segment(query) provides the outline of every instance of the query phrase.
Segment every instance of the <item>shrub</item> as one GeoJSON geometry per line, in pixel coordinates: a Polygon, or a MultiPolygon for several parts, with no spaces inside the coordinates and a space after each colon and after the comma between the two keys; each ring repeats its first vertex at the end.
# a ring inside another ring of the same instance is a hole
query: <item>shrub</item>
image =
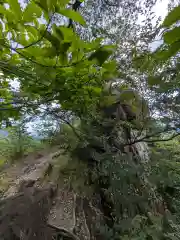
{"type": "Polygon", "coordinates": [[[40,147],[41,143],[40,141],[34,139],[20,126],[17,126],[7,129],[9,135],[0,139],[0,160],[3,161],[9,161],[13,162],[18,159],[20,159],[25,155],[29,153],[34,151],[40,147]]]}

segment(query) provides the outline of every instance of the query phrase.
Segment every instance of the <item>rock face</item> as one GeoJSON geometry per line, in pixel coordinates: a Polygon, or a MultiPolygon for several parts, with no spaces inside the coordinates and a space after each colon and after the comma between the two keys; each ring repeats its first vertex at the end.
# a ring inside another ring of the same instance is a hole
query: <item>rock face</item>
{"type": "MultiPolygon", "coordinates": [[[[57,152],[48,156],[40,158],[31,168],[24,167],[21,171],[22,175],[14,180],[11,187],[5,192],[0,204],[0,239],[4,240],[21,239],[47,240],[52,239],[52,236],[64,236],[64,239],[85,239],[89,240],[94,239],[100,239],[99,234],[96,227],[97,223],[103,221],[102,215],[99,206],[96,202],[98,202],[98,198],[96,197],[89,199],[84,196],[78,194],[72,190],[62,185],[59,187],[55,184],[50,184],[43,183],[44,173],[47,168],[49,163],[53,164],[55,156],[60,154],[57,152]]],[[[10,172],[15,172],[15,169],[10,172]]]]}
{"type": "Polygon", "coordinates": [[[44,187],[36,187],[36,182],[32,180],[26,180],[21,183],[19,189],[16,194],[1,201],[0,232],[0,239],[23,239],[25,240],[30,239],[39,240],[50,239],[54,236],[58,237],[62,236],[66,239],[85,240],[100,239],[96,228],[96,224],[102,222],[102,215],[99,209],[89,199],[79,196],[72,191],[67,191],[67,189],[57,189],[51,185],[44,187]]]}
{"type": "Polygon", "coordinates": [[[94,184],[94,197],[89,197],[81,195],[70,188],[64,187],[63,184],[59,187],[46,186],[40,181],[48,165],[53,163],[54,155],[40,159],[38,164],[34,168],[30,170],[25,169],[23,174],[17,179],[11,188],[5,193],[0,222],[0,239],[5,240],[10,240],[12,235],[18,239],[31,240],[58,239],[57,236],[62,236],[66,239],[85,240],[99,240],[104,239],[101,234],[99,228],[100,225],[106,225],[112,229],[119,213],[120,224],[124,225],[128,218],[132,220],[137,214],[146,214],[147,210],[154,208],[154,203],[143,202],[145,198],[149,198],[156,199],[156,194],[147,181],[148,171],[146,165],[149,159],[148,152],[148,147],[145,143],[139,142],[132,144],[139,134],[130,128],[127,124],[137,116],[132,114],[128,115],[127,107],[123,106],[123,110],[119,101],[106,109],[100,121],[94,121],[86,123],[88,128],[86,134],[88,137],[86,145],[78,146],[73,154],[83,161],[86,161],[89,169],[88,175],[89,185],[94,184]],[[128,174],[132,172],[133,183],[128,174]],[[19,184],[24,180],[26,184],[19,184]],[[110,188],[110,195],[107,194],[110,188]],[[124,125],[124,120],[126,120],[126,125],[124,125]],[[51,237],[56,235],[56,239],[51,237]]]}
{"type": "Polygon", "coordinates": [[[77,156],[81,159],[88,162],[91,170],[89,176],[89,182],[96,184],[96,192],[100,194],[100,198],[102,210],[106,226],[112,230],[118,223],[121,235],[123,231],[127,233],[129,229],[128,228],[127,220],[130,224],[136,216],[140,215],[148,218],[147,213],[149,212],[153,212],[153,214],[159,214],[158,205],[163,207],[160,209],[164,210],[161,199],[158,195],[155,188],[151,184],[148,179],[150,170],[149,167],[149,156],[148,145],[141,140],[145,136],[146,132],[143,125],[143,120],[146,119],[140,108],[137,113],[132,111],[134,106],[123,103],[118,100],[115,102],[106,106],[100,106],[97,111],[99,114],[97,118],[93,118],[92,121],[88,121],[84,120],[83,124],[86,135],[89,136],[88,142],[85,147],[83,143],[76,152],[77,156]]]}

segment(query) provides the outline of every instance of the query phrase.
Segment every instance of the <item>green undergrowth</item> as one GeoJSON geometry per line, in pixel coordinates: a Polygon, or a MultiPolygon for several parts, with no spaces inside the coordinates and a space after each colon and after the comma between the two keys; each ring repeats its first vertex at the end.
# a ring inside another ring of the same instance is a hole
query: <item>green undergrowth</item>
{"type": "Polygon", "coordinates": [[[74,125],[72,129],[68,124],[62,124],[60,130],[53,134],[48,138],[44,140],[50,145],[48,146],[58,146],[62,153],[54,159],[53,163],[48,166],[44,174],[47,181],[54,181],[61,186],[65,186],[69,188],[82,195],[83,194],[89,196],[93,194],[93,186],[89,186],[87,183],[87,178],[88,170],[87,161],[83,161],[77,158],[76,156],[72,155],[73,150],[78,146],[80,140],[79,140],[75,133],[80,134],[79,126],[74,125]]]}
{"type": "Polygon", "coordinates": [[[58,183],[60,187],[67,187],[67,188],[76,192],[82,195],[89,196],[89,197],[93,194],[94,188],[93,190],[93,185],[91,186],[90,187],[87,183],[87,176],[88,170],[87,163],[82,161],[75,157],[71,157],[70,155],[66,153],[67,154],[62,154],[56,158],[55,158],[53,163],[49,165],[44,173],[44,178],[45,176],[46,181],[52,181],[58,183]]]}
{"type": "Polygon", "coordinates": [[[8,136],[1,136],[0,139],[0,161],[1,167],[6,163],[12,164],[20,160],[24,159],[24,157],[31,153],[41,151],[41,150],[46,148],[47,144],[42,142],[42,141],[35,139],[27,133],[16,127],[12,127],[9,129],[7,129],[8,133],[8,136]]]}
{"type": "Polygon", "coordinates": [[[179,145],[180,139],[179,137],[177,138],[167,142],[157,143],[152,149],[151,166],[152,164],[151,180],[157,187],[158,190],[163,197],[163,198],[166,202],[168,208],[176,219],[179,225],[180,223],[180,197],[179,199],[180,193],[180,150],[179,145]]]}

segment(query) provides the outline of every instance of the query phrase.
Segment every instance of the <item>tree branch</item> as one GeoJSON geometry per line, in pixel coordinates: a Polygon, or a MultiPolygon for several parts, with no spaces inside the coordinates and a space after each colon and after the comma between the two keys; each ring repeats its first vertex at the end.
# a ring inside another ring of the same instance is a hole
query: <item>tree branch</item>
{"type": "Polygon", "coordinates": [[[112,7],[119,7],[119,4],[114,3],[110,3],[108,0],[104,0],[104,2],[107,6],[112,7]]]}
{"type": "Polygon", "coordinates": [[[37,44],[37,43],[41,42],[45,35],[48,30],[49,27],[52,19],[54,15],[54,13],[53,13],[50,18],[45,30],[41,37],[36,41],[35,41],[28,45],[23,47],[24,48],[16,48],[16,50],[19,50],[26,49],[37,44]]]}
{"type": "Polygon", "coordinates": [[[149,143],[158,142],[162,142],[169,141],[173,139],[178,136],[180,136],[180,133],[177,133],[168,138],[164,139],[160,139],[148,140],[143,141],[149,143]]]}
{"type": "Polygon", "coordinates": [[[70,127],[77,138],[81,141],[83,140],[81,136],[77,133],[76,129],[73,127],[69,121],[65,119],[61,116],[58,115],[55,111],[47,109],[43,109],[50,114],[54,115],[55,117],[56,115],[56,118],[61,120],[65,123],[70,127]]]}
{"type": "MultiPolygon", "coordinates": [[[[72,4],[72,10],[77,11],[79,8],[81,4],[81,1],[77,0],[75,0],[74,4],[72,4]]],[[[68,28],[73,28],[73,21],[74,20],[70,19],[69,20],[68,28]]]]}
{"type": "Polygon", "coordinates": [[[26,56],[22,53],[17,50],[17,49],[10,46],[4,45],[3,43],[3,46],[9,49],[10,49],[18,54],[28,61],[29,61],[34,64],[36,64],[42,67],[49,68],[54,68],[52,69],[61,68],[67,68],[75,66],[80,63],[84,61],[83,59],[85,57],[82,57],[82,59],[79,61],[73,63],[69,65],[50,65],[52,66],[42,64],[42,63],[37,62],[30,58],[26,56]]]}
{"type": "Polygon", "coordinates": [[[154,133],[151,135],[145,136],[139,139],[135,139],[135,140],[130,142],[130,143],[122,145],[124,146],[122,147],[129,146],[135,144],[139,142],[145,142],[149,143],[158,142],[168,141],[171,140],[180,135],[180,133],[173,134],[171,137],[164,139],[148,139],[151,138],[163,133],[175,130],[176,129],[164,129],[164,131],[159,131],[161,132],[154,133]]]}

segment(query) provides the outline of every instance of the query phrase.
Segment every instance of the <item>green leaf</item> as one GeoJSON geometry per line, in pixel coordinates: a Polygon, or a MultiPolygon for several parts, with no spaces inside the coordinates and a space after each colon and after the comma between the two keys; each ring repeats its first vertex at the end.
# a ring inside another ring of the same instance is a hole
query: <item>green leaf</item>
{"type": "MultiPolygon", "coordinates": [[[[84,54],[81,50],[80,52],[77,48],[77,50],[73,50],[72,53],[72,57],[71,62],[73,62],[71,63],[76,62],[82,59],[84,55],[84,54]]],[[[81,68],[77,70],[78,71],[79,70],[80,72],[80,69],[82,69],[81,66],[80,67],[79,65],[75,67],[78,68],[78,67],[81,68]]]]}
{"type": "Polygon", "coordinates": [[[40,38],[38,30],[34,27],[29,25],[25,25],[25,29],[27,30],[29,37],[31,36],[34,40],[38,40],[40,38]]]}
{"type": "Polygon", "coordinates": [[[101,65],[106,61],[113,52],[113,50],[114,46],[110,45],[110,46],[108,45],[106,46],[104,46],[100,48],[93,53],[92,53],[88,59],[88,60],[93,61],[91,60],[95,60],[101,65]]]}
{"type": "Polygon", "coordinates": [[[35,1],[38,6],[45,11],[48,12],[48,5],[47,0],[38,0],[36,1],[35,1]]]}
{"type": "Polygon", "coordinates": [[[104,62],[103,67],[108,70],[112,72],[114,72],[116,69],[116,64],[117,66],[116,61],[111,61],[107,63],[105,63],[104,62]]]}
{"type": "Polygon", "coordinates": [[[62,53],[59,54],[59,61],[62,65],[66,65],[68,62],[67,54],[62,52],[62,53]]]}
{"type": "Polygon", "coordinates": [[[59,12],[60,9],[65,8],[65,6],[71,1],[69,0],[47,0],[48,10],[51,11],[55,12],[59,12]]]}
{"type": "Polygon", "coordinates": [[[2,38],[3,34],[3,29],[1,21],[0,23],[0,40],[2,38]]]}
{"type": "Polygon", "coordinates": [[[62,44],[61,42],[60,50],[62,53],[66,53],[71,45],[71,42],[63,42],[62,44]]]}
{"type": "Polygon", "coordinates": [[[50,66],[54,66],[56,63],[56,59],[55,58],[51,59],[53,58],[45,58],[42,56],[41,58],[39,55],[38,60],[38,62],[45,65],[50,66]]]}
{"type": "Polygon", "coordinates": [[[170,10],[170,12],[166,17],[164,21],[163,22],[162,27],[169,27],[177,21],[180,20],[180,6],[175,7],[171,12],[170,10]]]}
{"type": "Polygon", "coordinates": [[[163,61],[167,60],[173,56],[174,56],[179,52],[180,48],[180,40],[179,42],[175,42],[171,44],[168,48],[164,50],[160,50],[155,53],[155,57],[158,59],[165,60],[163,61]]]}
{"type": "Polygon", "coordinates": [[[34,18],[40,18],[42,14],[42,10],[41,9],[38,5],[33,2],[32,2],[28,4],[23,13],[23,18],[24,22],[29,22],[33,21],[34,18]]]}
{"type": "Polygon", "coordinates": [[[69,9],[60,9],[59,12],[61,14],[64,16],[65,16],[73,20],[74,21],[79,23],[84,26],[85,24],[86,26],[86,23],[82,16],[80,15],[81,14],[73,10],[69,9]]]}
{"type": "Polygon", "coordinates": [[[53,34],[54,35],[61,41],[64,40],[64,36],[60,28],[55,25],[57,24],[53,24],[52,26],[53,34]]]}
{"type": "Polygon", "coordinates": [[[49,48],[51,47],[47,48],[42,48],[42,52],[43,50],[42,55],[42,56],[47,57],[55,57],[57,54],[57,52],[55,48],[53,47],[49,48]]]}
{"type": "Polygon", "coordinates": [[[22,33],[20,34],[19,34],[16,40],[17,42],[24,46],[28,45],[28,42],[26,38],[26,36],[27,38],[26,33],[22,33]]]}
{"type": "Polygon", "coordinates": [[[101,43],[103,39],[104,38],[96,38],[96,39],[90,42],[84,42],[83,44],[83,48],[88,51],[96,50],[96,49],[101,47],[101,43]]]}
{"type": "Polygon", "coordinates": [[[160,84],[162,80],[159,76],[155,77],[157,76],[151,76],[148,78],[148,82],[149,86],[152,86],[160,84]]]}
{"type": "Polygon", "coordinates": [[[59,49],[60,45],[60,40],[54,36],[49,32],[46,31],[45,35],[44,32],[45,31],[40,31],[41,34],[45,36],[43,37],[46,38],[50,43],[51,41],[52,46],[56,48],[57,49],[59,49]]]}
{"type": "Polygon", "coordinates": [[[180,40],[180,27],[175,27],[173,30],[169,31],[164,34],[164,41],[168,44],[172,44],[172,43],[177,41],[180,40]]]}
{"type": "Polygon", "coordinates": [[[123,102],[124,101],[134,100],[134,99],[137,95],[137,94],[134,90],[128,89],[126,90],[124,90],[121,94],[119,99],[123,102]]]}
{"type": "Polygon", "coordinates": [[[3,14],[6,19],[7,19],[7,23],[6,26],[7,26],[11,23],[15,22],[16,21],[15,14],[16,13],[13,13],[10,9],[6,9],[3,14]]]}
{"type": "Polygon", "coordinates": [[[22,16],[22,13],[20,5],[18,1],[19,0],[9,0],[10,8],[14,14],[15,18],[18,18],[16,19],[20,20],[22,16]]]}
{"type": "Polygon", "coordinates": [[[58,38],[62,40],[69,41],[69,40],[72,41],[75,35],[75,34],[71,28],[63,27],[65,26],[61,26],[59,27],[55,26],[54,25],[53,30],[58,38]]]}
{"type": "Polygon", "coordinates": [[[83,88],[83,89],[88,91],[89,92],[90,92],[95,95],[100,96],[100,95],[102,91],[102,89],[98,87],[95,87],[90,85],[86,86],[86,84],[83,88]]]}
{"type": "Polygon", "coordinates": [[[47,3],[48,9],[54,11],[57,4],[57,0],[47,0],[47,3]]]}
{"type": "Polygon", "coordinates": [[[22,50],[22,53],[25,53],[26,56],[38,58],[44,57],[49,58],[55,57],[57,52],[56,53],[56,49],[52,47],[48,47],[40,48],[33,46],[30,47],[25,50],[22,50]]]}
{"type": "Polygon", "coordinates": [[[2,16],[5,14],[6,10],[4,6],[0,4],[0,17],[2,13],[2,16]]]}
{"type": "Polygon", "coordinates": [[[68,4],[70,0],[47,0],[47,4],[48,8],[49,11],[58,12],[58,9],[63,8],[68,4]]]}
{"type": "Polygon", "coordinates": [[[30,47],[27,49],[23,51],[27,54],[25,55],[37,57],[42,56],[43,56],[43,52],[44,54],[43,49],[40,49],[42,48],[31,46],[33,47],[30,47]]]}

